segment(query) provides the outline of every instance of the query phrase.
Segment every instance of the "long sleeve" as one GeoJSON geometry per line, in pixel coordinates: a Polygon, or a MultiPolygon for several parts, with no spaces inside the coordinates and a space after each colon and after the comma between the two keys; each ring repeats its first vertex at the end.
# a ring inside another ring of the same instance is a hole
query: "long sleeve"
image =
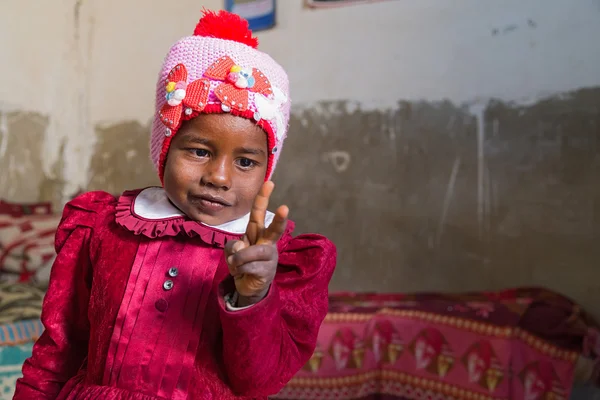
{"type": "Polygon", "coordinates": [[[326,315],[328,307],[328,286],[336,264],[336,249],[332,242],[320,235],[302,235],[292,239],[280,250],[278,271],[267,296],[258,303],[246,309],[235,311],[228,311],[221,299],[220,315],[223,332],[223,355],[228,382],[236,394],[252,397],[264,397],[278,393],[310,358],[315,348],[319,329],[326,315]]]}
{"type": "Polygon", "coordinates": [[[61,222],[57,230],[55,244],[57,255],[52,268],[48,290],[44,300],[41,317],[45,330],[34,346],[32,356],[23,364],[23,377],[17,381],[14,400],[49,400],[57,397],[65,383],[76,374],[86,358],[89,335],[89,325],[87,315],[91,281],[91,267],[89,255],[89,246],[94,213],[85,209],[89,194],[79,197],[66,205],[61,222]]]}

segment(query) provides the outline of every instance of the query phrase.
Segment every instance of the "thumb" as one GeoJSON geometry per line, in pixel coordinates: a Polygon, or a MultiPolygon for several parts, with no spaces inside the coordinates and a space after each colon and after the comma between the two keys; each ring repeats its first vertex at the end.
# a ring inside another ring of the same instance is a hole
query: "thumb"
{"type": "Polygon", "coordinates": [[[225,252],[226,260],[228,264],[231,264],[231,258],[234,254],[247,247],[244,241],[238,240],[234,240],[227,242],[225,248],[225,252]]]}

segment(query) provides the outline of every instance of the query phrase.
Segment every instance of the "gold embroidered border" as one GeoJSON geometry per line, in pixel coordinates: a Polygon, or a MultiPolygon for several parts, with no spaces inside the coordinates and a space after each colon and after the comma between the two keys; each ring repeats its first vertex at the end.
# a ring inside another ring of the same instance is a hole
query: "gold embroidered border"
{"type": "Polygon", "coordinates": [[[413,386],[422,390],[431,391],[447,396],[451,396],[459,399],[472,400],[507,400],[503,397],[495,397],[459,387],[452,384],[415,376],[395,371],[387,370],[370,372],[344,377],[322,378],[305,378],[295,377],[287,384],[287,390],[294,390],[303,388],[324,389],[347,388],[351,386],[358,386],[374,380],[379,381],[389,381],[406,385],[413,386]]]}
{"type": "Polygon", "coordinates": [[[383,308],[375,314],[347,313],[329,313],[325,319],[325,323],[356,323],[365,322],[376,316],[386,316],[420,320],[449,326],[470,331],[478,334],[504,338],[509,338],[512,334],[512,329],[509,327],[501,327],[464,318],[442,315],[435,313],[413,310],[398,310],[383,308]]]}
{"type": "Polygon", "coordinates": [[[525,331],[515,327],[515,334],[520,340],[544,354],[552,358],[574,363],[576,362],[580,354],[576,352],[562,349],[525,331]]]}
{"type": "Polygon", "coordinates": [[[397,310],[385,308],[374,314],[348,313],[329,313],[325,319],[325,323],[359,323],[368,321],[376,316],[385,316],[412,319],[443,325],[472,332],[481,335],[489,336],[504,339],[508,339],[512,337],[516,337],[542,353],[550,357],[570,362],[576,362],[579,353],[562,349],[518,328],[506,327],[502,327],[468,319],[415,310],[397,310]]]}

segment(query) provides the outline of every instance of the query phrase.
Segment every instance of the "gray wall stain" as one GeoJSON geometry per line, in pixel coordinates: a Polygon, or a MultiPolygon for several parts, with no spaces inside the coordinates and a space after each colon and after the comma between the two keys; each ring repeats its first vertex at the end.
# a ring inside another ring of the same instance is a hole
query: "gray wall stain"
{"type": "Polygon", "coordinates": [[[66,139],[63,139],[60,147],[58,156],[55,162],[51,165],[50,176],[46,176],[40,183],[39,188],[39,200],[49,201],[53,203],[53,209],[59,210],[64,205],[61,201],[65,186],[67,185],[63,175],[65,166],[65,145],[66,139]]]}
{"type": "Polygon", "coordinates": [[[41,158],[44,154],[44,140],[49,121],[48,117],[35,113],[22,111],[6,112],[0,111],[0,197],[17,201],[54,201],[56,193],[60,191],[61,181],[61,171],[54,171],[56,176],[48,176],[44,173],[41,158]]]}
{"type": "Polygon", "coordinates": [[[514,286],[545,286],[572,297],[600,317],[600,278],[598,241],[600,234],[600,147],[600,89],[588,89],[541,101],[531,106],[519,106],[493,101],[483,107],[479,119],[472,107],[456,106],[449,102],[429,103],[423,102],[401,103],[395,111],[345,111],[349,106],[344,103],[328,103],[294,114],[288,139],[275,178],[277,184],[273,204],[287,203],[300,232],[321,232],[332,238],[339,248],[339,264],[332,283],[332,290],[391,291],[460,291],[504,288],[514,286]],[[349,164],[340,169],[333,154],[342,154],[349,164]]]}
{"type": "Polygon", "coordinates": [[[123,122],[106,127],[96,127],[97,141],[90,165],[90,182],[87,190],[104,190],[114,194],[118,194],[125,190],[154,185],[160,185],[157,175],[150,161],[149,154],[149,141],[150,129],[148,125],[144,126],[136,122],[123,122]]]}

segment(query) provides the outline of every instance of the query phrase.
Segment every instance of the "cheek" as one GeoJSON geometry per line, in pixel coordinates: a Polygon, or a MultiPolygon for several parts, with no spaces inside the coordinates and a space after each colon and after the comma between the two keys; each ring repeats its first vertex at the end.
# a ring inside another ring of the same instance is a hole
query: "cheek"
{"type": "Polygon", "coordinates": [[[193,169],[186,163],[184,157],[174,152],[168,155],[165,166],[164,179],[165,188],[170,187],[176,187],[185,183],[193,179],[193,169]]]}
{"type": "Polygon", "coordinates": [[[240,200],[242,200],[245,205],[251,207],[262,186],[264,182],[264,178],[258,173],[257,175],[250,178],[246,176],[237,183],[238,190],[237,190],[240,195],[240,200]]]}

